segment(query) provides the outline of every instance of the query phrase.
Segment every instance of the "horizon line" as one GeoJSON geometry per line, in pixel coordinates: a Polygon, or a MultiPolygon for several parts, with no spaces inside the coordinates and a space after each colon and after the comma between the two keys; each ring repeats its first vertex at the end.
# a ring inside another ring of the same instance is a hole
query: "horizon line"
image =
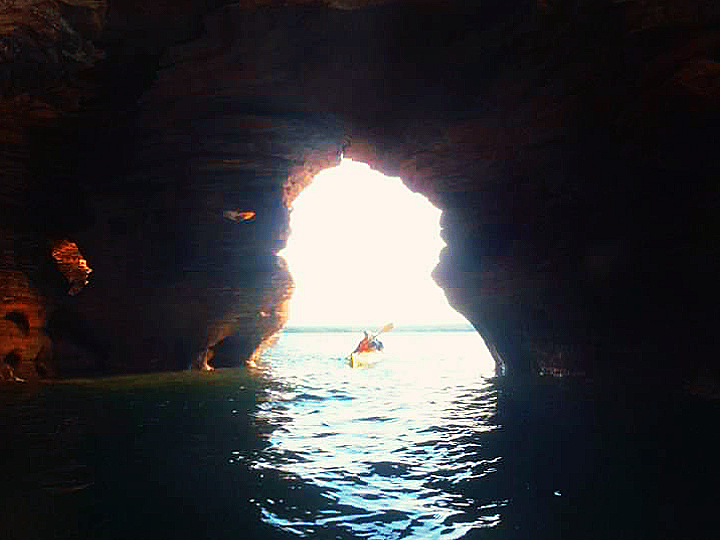
{"type": "MultiPolygon", "coordinates": [[[[329,324],[325,325],[319,324],[294,324],[283,327],[280,331],[336,331],[361,332],[365,330],[376,330],[376,325],[348,324],[329,324]]],[[[460,323],[441,323],[437,324],[431,323],[425,323],[421,324],[395,324],[393,331],[414,330],[457,330],[478,331],[469,323],[464,324],[460,323]]]]}

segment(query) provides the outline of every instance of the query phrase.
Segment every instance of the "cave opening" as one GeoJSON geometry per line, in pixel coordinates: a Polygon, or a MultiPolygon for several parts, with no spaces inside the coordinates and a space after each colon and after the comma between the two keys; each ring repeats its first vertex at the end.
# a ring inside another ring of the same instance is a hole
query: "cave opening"
{"type": "Polygon", "coordinates": [[[442,212],[423,196],[408,189],[399,177],[388,177],[360,162],[343,159],[340,165],[320,172],[293,202],[290,217],[290,234],[286,248],[278,254],[286,260],[295,285],[288,309],[287,331],[329,328],[374,332],[391,322],[394,326],[393,332],[385,338],[391,341],[403,332],[459,332],[464,334],[455,345],[465,350],[474,363],[494,368],[496,364],[483,339],[469,322],[449,304],[444,292],[431,275],[446,244],[441,236],[440,216],[442,212]]]}
{"type": "MultiPolygon", "coordinates": [[[[494,505],[491,512],[470,516],[449,530],[446,520],[463,512],[451,493],[427,487],[427,474],[453,476],[466,450],[462,441],[477,441],[496,430],[497,393],[494,381],[495,363],[480,334],[454,309],[431,276],[445,244],[440,233],[441,211],[421,195],[410,191],[399,178],[386,177],[363,163],[343,159],[340,166],[320,172],[293,201],[287,246],[282,252],[296,286],[288,308],[288,324],[273,345],[264,352],[262,365],[273,381],[255,415],[256,423],[281,427],[268,433],[269,449],[252,465],[269,476],[278,473],[328,491],[338,509],[336,518],[323,500],[321,514],[310,508],[294,512],[301,505],[258,502],[264,523],[300,536],[316,536],[317,524],[335,522],[354,537],[434,537],[461,538],[473,529],[499,527],[502,518],[494,505]],[[365,362],[355,363],[352,352],[364,330],[376,333],[392,322],[395,326],[379,335],[384,350],[365,362]],[[368,527],[365,512],[375,517],[368,527]]],[[[495,474],[498,455],[476,459],[483,471],[462,465],[462,476],[495,474]]]]}

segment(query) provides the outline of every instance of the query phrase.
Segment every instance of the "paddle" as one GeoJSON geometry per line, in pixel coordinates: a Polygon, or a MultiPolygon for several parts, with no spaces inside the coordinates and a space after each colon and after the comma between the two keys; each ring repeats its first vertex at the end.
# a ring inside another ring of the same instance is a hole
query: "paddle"
{"type": "Polygon", "coordinates": [[[393,323],[389,323],[387,324],[375,334],[375,338],[376,337],[385,332],[387,332],[393,330],[394,326],[394,324],[393,323]]]}

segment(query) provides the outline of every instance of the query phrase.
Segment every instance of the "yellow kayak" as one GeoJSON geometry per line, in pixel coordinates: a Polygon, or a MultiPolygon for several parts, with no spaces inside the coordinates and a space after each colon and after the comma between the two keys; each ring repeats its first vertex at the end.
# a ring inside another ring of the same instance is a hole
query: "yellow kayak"
{"type": "Polygon", "coordinates": [[[374,350],[376,351],[362,352],[355,352],[350,355],[349,362],[350,367],[355,368],[367,368],[374,367],[383,357],[382,351],[374,350]]]}

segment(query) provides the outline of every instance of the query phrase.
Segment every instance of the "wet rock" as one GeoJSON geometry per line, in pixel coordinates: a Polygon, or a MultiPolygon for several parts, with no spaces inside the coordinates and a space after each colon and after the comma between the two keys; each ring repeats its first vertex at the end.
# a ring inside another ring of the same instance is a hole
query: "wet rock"
{"type": "Polygon", "coordinates": [[[52,349],[52,344],[44,331],[47,313],[46,299],[33,288],[23,274],[5,271],[0,273],[0,368],[2,368],[2,378],[7,380],[24,379],[38,379],[42,370],[48,371],[48,354],[52,349]]]}

